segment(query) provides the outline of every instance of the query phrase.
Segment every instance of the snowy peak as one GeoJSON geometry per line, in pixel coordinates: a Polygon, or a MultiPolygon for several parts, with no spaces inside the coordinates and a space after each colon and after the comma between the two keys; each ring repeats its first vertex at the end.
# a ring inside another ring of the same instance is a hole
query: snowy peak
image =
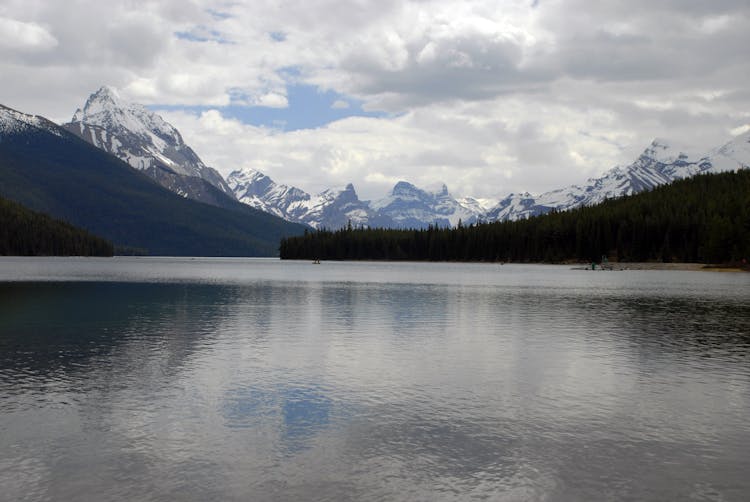
{"type": "Polygon", "coordinates": [[[711,163],[711,172],[719,172],[741,168],[750,168],[750,131],[746,131],[720,147],[714,149],[708,153],[707,158],[711,163]]]}
{"type": "Polygon", "coordinates": [[[360,200],[353,185],[349,184],[341,188],[329,188],[313,196],[296,187],[278,184],[265,174],[253,169],[243,169],[231,173],[227,179],[238,200],[255,208],[277,215],[290,221],[306,224],[316,228],[325,228],[334,229],[343,227],[350,223],[355,226],[381,225],[387,223],[377,219],[377,215],[369,207],[366,203],[360,200]]]}
{"type": "Polygon", "coordinates": [[[512,193],[498,201],[482,200],[469,197],[459,199],[453,198],[445,182],[426,190],[404,180],[396,183],[384,198],[368,202],[360,201],[352,184],[342,188],[332,188],[313,196],[297,188],[277,184],[264,174],[254,170],[238,171],[229,176],[229,182],[239,200],[290,220],[308,224],[316,228],[341,228],[349,222],[356,226],[376,226],[396,228],[424,228],[429,225],[456,226],[459,222],[470,224],[479,221],[494,221],[513,220],[539,215],[555,210],[562,211],[581,206],[597,204],[607,199],[638,193],[675,180],[701,173],[750,167],[750,130],[719,148],[703,155],[696,155],[670,141],[659,138],[652,141],[632,164],[615,167],[597,178],[592,178],[579,185],[572,185],[537,195],[527,193],[512,193]]]}
{"type": "Polygon", "coordinates": [[[371,202],[371,207],[394,221],[399,226],[406,228],[420,228],[428,225],[455,226],[460,220],[464,223],[471,223],[476,221],[483,215],[473,207],[462,204],[450,194],[446,185],[442,182],[436,191],[423,190],[407,182],[400,181],[393,188],[390,195],[380,200],[371,202]]]}
{"type": "Polygon", "coordinates": [[[661,139],[655,139],[633,163],[627,166],[613,168],[600,177],[590,179],[583,185],[573,185],[534,196],[527,194],[523,196],[511,195],[502,200],[488,212],[487,216],[490,221],[514,220],[546,213],[553,210],[568,210],[576,207],[594,205],[607,199],[630,195],[652,189],[657,186],[703,173],[718,172],[750,167],[750,131],[735,138],[728,143],[703,155],[686,153],[687,149],[673,146],[671,142],[661,139]]]}
{"type": "Polygon", "coordinates": [[[310,195],[297,188],[277,184],[269,177],[256,170],[247,168],[230,173],[227,179],[228,185],[238,200],[255,208],[281,217],[288,220],[299,222],[299,215],[295,205],[310,199],[310,195]]]}
{"type": "Polygon", "coordinates": [[[232,191],[217,171],[205,165],[190,147],[185,144],[179,131],[157,114],[138,104],[125,101],[114,88],[104,86],[88,97],[83,108],[76,111],[71,122],[62,126],[94,145],[118,157],[136,169],[143,171],[165,187],[184,196],[214,204],[217,197],[235,199],[232,191]],[[211,185],[225,195],[217,194],[206,185],[211,185]]]}
{"type": "Polygon", "coordinates": [[[83,108],[76,111],[71,122],[91,126],[97,126],[122,135],[136,136],[147,146],[146,150],[164,153],[169,147],[176,148],[184,147],[184,142],[180,134],[173,126],[162,119],[159,115],[152,112],[141,105],[124,101],[119,95],[115,89],[106,86],[101,88],[88,98],[83,108]]]}
{"type": "Polygon", "coordinates": [[[424,228],[429,225],[454,226],[460,221],[467,224],[477,221],[486,211],[477,200],[471,199],[466,205],[453,198],[445,184],[441,183],[435,191],[424,190],[406,181],[399,181],[385,198],[370,202],[361,201],[352,183],[343,187],[327,189],[313,196],[297,188],[277,184],[264,174],[251,168],[231,173],[227,180],[239,201],[295,222],[305,223],[316,228],[334,229],[344,227],[350,223],[354,226],[374,226],[398,228],[424,228]]]}
{"type": "Polygon", "coordinates": [[[652,142],[644,151],[641,155],[641,159],[646,159],[655,162],[665,164],[669,164],[677,162],[679,160],[686,160],[689,156],[689,154],[685,153],[686,149],[675,145],[671,142],[662,138],[655,138],[652,142]]]}
{"type": "Polygon", "coordinates": [[[330,188],[296,206],[296,210],[304,212],[300,216],[300,221],[316,228],[338,229],[350,224],[356,227],[363,226],[383,226],[383,223],[378,221],[378,215],[364,202],[359,199],[354,187],[351,183],[342,188],[330,188]]]}
{"type": "Polygon", "coordinates": [[[241,192],[243,196],[250,195],[259,195],[265,192],[270,188],[276,185],[271,178],[256,170],[247,168],[242,170],[232,172],[227,179],[228,184],[238,198],[238,200],[241,192]]]}
{"type": "Polygon", "coordinates": [[[418,197],[424,193],[423,191],[419,189],[414,185],[408,182],[404,181],[398,181],[391,191],[391,197],[418,197]]]}
{"type": "Polygon", "coordinates": [[[123,102],[118,92],[113,87],[107,86],[103,86],[89,97],[86,102],[83,110],[78,109],[77,113],[81,111],[81,116],[80,120],[83,120],[84,116],[92,116],[104,112],[104,113],[128,108],[130,104],[123,102]]]}
{"type": "Polygon", "coordinates": [[[86,102],[83,109],[77,109],[72,119],[72,122],[81,122],[85,120],[91,121],[94,116],[118,109],[125,108],[124,104],[120,102],[119,94],[114,88],[107,86],[103,86],[89,97],[86,102]]]}

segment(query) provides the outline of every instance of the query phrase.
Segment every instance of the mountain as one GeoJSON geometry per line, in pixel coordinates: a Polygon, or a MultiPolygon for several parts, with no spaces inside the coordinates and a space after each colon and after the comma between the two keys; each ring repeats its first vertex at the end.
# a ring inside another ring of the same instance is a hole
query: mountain
{"type": "Polygon", "coordinates": [[[271,213],[291,221],[305,224],[315,228],[324,228],[335,229],[343,227],[350,223],[354,226],[389,226],[393,223],[381,217],[364,202],[359,199],[353,186],[349,183],[346,187],[328,189],[314,196],[298,188],[277,184],[269,177],[251,168],[232,172],[226,180],[239,201],[257,209],[271,213]]]}
{"type": "Polygon", "coordinates": [[[232,172],[226,179],[237,200],[257,209],[273,214],[291,221],[296,220],[303,214],[296,210],[300,204],[310,200],[310,195],[302,190],[295,187],[276,184],[271,178],[260,172],[252,169],[246,169],[232,172]]]}
{"type": "Polygon", "coordinates": [[[228,205],[227,199],[234,200],[234,195],[220,174],[215,170],[205,165],[192,149],[185,144],[179,132],[159,116],[140,105],[124,101],[112,87],[102,87],[88,98],[83,108],[76,111],[71,121],[62,126],[95,146],[116,156],[134,168],[142,171],[166,188],[185,197],[224,207],[228,205]]]}
{"type": "Polygon", "coordinates": [[[641,192],[701,173],[713,173],[750,167],[750,131],[702,155],[691,155],[661,139],[655,139],[632,164],[622,167],[615,167],[600,177],[589,179],[584,185],[573,185],[537,195],[526,193],[513,193],[487,207],[489,202],[468,197],[455,199],[444,184],[434,191],[424,190],[404,181],[398,182],[386,197],[367,203],[358,200],[350,184],[347,190],[329,190],[314,198],[299,188],[277,185],[264,174],[251,170],[232,173],[229,183],[238,200],[292,221],[304,222],[314,227],[336,229],[345,226],[350,219],[354,226],[401,228],[424,228],[432,224],[440,226],[456,226],[459,221],[468,224],[479,221],[489,222],[521,219],[554,211],[563,211],[582,206],[591,206],[605,200],[641,192]]]}
{"type": "Polygon", "coordinates": [[[434,192],[423,190],[403,181],[396,184],[388,196],[375,202],[360,201],[352,184],[339,188],[328,189],[314,196],[298,188],[277,184],[272,179],[256,170],[245,169],[229,174],[227,181],[238,200],[253,207],[276,215],[291,221],[303,223],[316,228],[338,229],[351,223],[355,227],[424,228],[432,224],[443,226],[454,226],[460,220],[466,223],[473,223],[486,210],[478,200],[468,198],[462,203],[453,198],[444,184],[434,192]]]}
{"type": "Polygon", "coordinates": [[[246,204],[289,220],[305,223],[316,228],[338,229],[350,222],[355,226],[398,228],[426,228],[429,224],[445,227],[482,221],[489,222],[521,219],[554,211],[564,211],[578,207],[595,205],[605,200],[650,190],[658,186],[703,173],[713,173],[750,167],[750,131],[702,155],[691,155],[661,139],[654,140],[634,162],[624,167],[615,167],[598,178],[591,178],[583,185],[573,185],[537,195],[526,193],[513,193],[490,205],[487,200],[480,200],[469,197],[455,199],[444,183],[435,191],[425,190],[405,181],[399,181],[385,198],[369,202],[358,200],[352,184],[343,189],[331,189],[313,197],[299,188],[274,183],[268,176],[254,170],[234,171],[227,180],[237,199],[246,204]]]}
{"type": "Polygon", "coordinates": [[[124,162],[43,118],[27,115],[0,105],[0,196],[16,201],[33,210],[49,214],[108,239],[116,245],[144,249],[153,255],[210,256],[271,256],[277,254],[279,241],[283,237],[303,233],[305,228],[231,200],[229,209],[208,205],[170,192],[124,162]]]}
{"type": "Polygon", "coordinates": [[[633,262],[647,261],[721,263],[747,268],[746,260],[750,252],[750,170],[744,169],[733,172],[708,173],[684,179],[630,196],[607,200],[597,204],[515,221],[497,222],[455,229],[441,228],[424,230],[342,229],[337,231],[315,232],[283,240],[280,249],[281,259],[396,260],[512,262],[581,262],[588,263],[604,261],[633,262]]]}
{"type": "Polygon", "coordinates": [[[451,196],[446,185],[442,184],[437,191],[426,191],[404,181],[400,181],[395,185],[390,194],[384,198],[371,203],[370,207],[381,215],[392,220],[395,228],[423,228],[432,224],[443,227],[456,226],[461,221],[468,224],[477,221],[481,214],[462,204],[451,196]]]}
{"type": "Polygon", "coordinates": [[[484,218],[488,221],[515,220],[546,213],[553,210],[562,211],[582,206],[590,206],[609,199],[641,192],[701,173],[714,173],[750,167],[750,131],[735,138],[728,143],[701,156],[690,155],[678,148],[672,147],[666,140],[655,139],[634,162],[624,167],[616,167],[605,173],[602,177],[590,179],[583,185],[573,185],[534,196],[528,193],[508,195],[487,212],[484,218]]]}

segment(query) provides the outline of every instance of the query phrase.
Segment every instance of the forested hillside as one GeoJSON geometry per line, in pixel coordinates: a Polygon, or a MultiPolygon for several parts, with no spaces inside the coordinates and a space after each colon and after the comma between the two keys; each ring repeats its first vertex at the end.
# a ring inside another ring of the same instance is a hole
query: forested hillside
{"type": "Polygon", "coordinates": [[[109,242],[64,222],[52,218],[44,214],[32,211],[14,202],[0,198],[0,255],[33,256],[113,256],[113,245],[109,242]]]}
{"type": "Polygon", "coordinates": [[[287,259],[423,260],[442,261],[494,261],[527,262],[598,261],[604,256],[616,261],[646,261],[723,263],[750,258],[750,170],[736,172],[702,175],[657,188],[649,192],[606,201],[602,204],[515,221],[464,226],[454,229],[431,227],[424,230],[346,229],[334,232],[324,230],[282,240],[281,257],[287,259]]]}

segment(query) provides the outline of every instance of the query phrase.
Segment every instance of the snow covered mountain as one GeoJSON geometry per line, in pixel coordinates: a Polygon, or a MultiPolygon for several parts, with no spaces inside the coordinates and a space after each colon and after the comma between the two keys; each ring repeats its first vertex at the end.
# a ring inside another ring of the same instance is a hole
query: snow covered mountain
{"type": "Polygon", "coordinates": [[[442,226],[456,226],[459,221],[465,224],[481,221],[495,221],[512,220],[543,214],[555,210],[566,210],[585,205],[593,205],[608,199],[637,193],[680,179],[708,172],[717,172],[750,167],[750,131],[703,155],[691,155],[661,139],[655,139],[634,162],[624,167],[615,167],[600,177],[589,179],[584,185],[574,185],[537,195],[526,193],[513,193],[495,203],[468,197],[455,199],[444,184],[434,191],[424,190],[404,181],[399,181],[385,198],[369,202],[359,200],[352,185],[339,189],[329,189],[314,197],[299,188],[275,184],[269,177],[255,170],[236,171],[229,176],[228,182],[238,200],[291,221],[305,223],[316,228],[340,228],[347,224],[399,228],[423,228],[431,224],[442,226]]]}
{"type": "Polygon", "coordinates": [[[433,224],[444,227],[457,225],[459,221],[468,224],[476,222],[483,212],[477,210],[475,201],[474,207],[463,204],[451,196],[446,185],[442,184],[437,191],[426,191],[404,181],[399,181],[394,187],[389,195],[384,198],[371,203],[370,207],[381,215],[390,219],[394,222],[396,227],[405,228],[420,228],[433,224]]]}
{"type": "Polygon", "coordinates": [[[257,209],[291,220],[296,219],[300,214],[295,214],[291,205],[310,200],[310,195],[297,187],[290,187],[286,185],[278,185],[271,178],[260,172],[252,169],[243,169],[231,173],[227,178],[228,185],[238,200],[257,209]]]}
{"type": "Polygon", "coordinates": [[[730,142],[703,155],[690,155],[660,139],[655,139],[632,164],[624,167],[616,167],[605,173],[602,177],[589,179],[585,185],[573,185],[534,196],[528,193],[508,195],[487,212],[485,217],[487,221],[514,220],[546,213],[555,210],[567,210],[577,207],[597,204],[609,198],[613,198],[649,190],[659,185],[703,173],[716,172],[746,168],[750,167],[750,132],[735,138],[730,142]]]}
{"type": "Polygon", "coordinates": [[[377,201],[360,201],[352,184],[342,188],[332,188],[313,196],[298,188],[274,183],[269,177],[255,170],[246,169],[231,173],[227,180],[237,199],[251,206],[295,222],[305,223],[315,228],[337,229],[347,225],[397,228],[424,228],[431,224],[442,226],[454,226],[460,221],[468,224],[476,221],[486,210],[478,200],[468,198],[464,204],[453,198],[445,185],[433,192],[424,190],[404,181],[397,183],[389,195],[377,201]]]}
{"type": "MultiPolygon", "coordinates": [[[[81,139],[69,131],[42,117],[22,113],[0,105],[0,196],[19,203],[28,208],[67,222],[110,240],[123,249],[141,250],[154,255],[177,256],[275,256],[281,238],[303,234],[305,227],[253,209],[233,199],[223,197],[232,203],[226,208],[203,204],[168,191],[113,155],[81,139]]],[[[0,235],[5,230],[0,223],[0,235]]]]}
{"type": "Polygon", "coordinates": [[[370,226],[376,221],[382,223],[368,206],[360,200],[351,184],[339,189],[333,188],[326,190],[313,197],[299,188],[276,184],[273,180],[261,172],[251,169],[246,169],[232,172],[227,179],[229,185],[238,200],[253,207],[295,222],[304,223],[316,228],[338,229],[350,223],[354,226],[370,226]]]}
{"type": "Polygon", "coordinates": [[[124,101],[113,88],[104,86],[89,97],[83,108],[76,111],[71,121],[63,126],[92,144],[120,158],[136,169],[143,171],[163,186],[183,196],[216,205],[224,205],[227,197],[234,199],[233,193],[220,174],[215,170],[205,165],[190,147],[185,144],[179,132],[159,116],[140,105],[124,101]]]}

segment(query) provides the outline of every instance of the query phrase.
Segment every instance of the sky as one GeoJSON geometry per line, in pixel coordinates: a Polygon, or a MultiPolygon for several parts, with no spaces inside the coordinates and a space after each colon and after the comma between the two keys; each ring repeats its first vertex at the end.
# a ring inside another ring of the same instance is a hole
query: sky
{"type": "Polygon", "coordinates": [[[655,137],[665,138],[693,153],[723,144],[750,127],[750,4],[747,0],[475,0],[453,1],[429,0],[255,0],[251,1],[185,0],[0,0],[0,104],[62,122],[68,121],[90,94],[105,84],[117,88],[123,98],[147,105],[173,124],[204,161],[226,175],[239,168],[258,169],[277,181],[314,192],[352,182],[362,199],[383,197],[399,179],[430,188],[445,182],[454,195],[497,199],[511,192],[539,193],[594,177],[615,166],[631,163],[655,137]]]}

